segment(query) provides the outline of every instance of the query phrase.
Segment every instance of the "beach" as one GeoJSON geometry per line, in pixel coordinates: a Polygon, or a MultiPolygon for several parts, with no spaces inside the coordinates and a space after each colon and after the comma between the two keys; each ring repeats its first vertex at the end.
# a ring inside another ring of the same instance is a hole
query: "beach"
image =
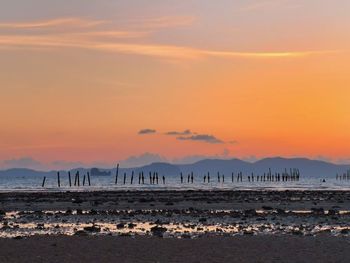
{"type": "Polygon", "coordinates": [[[350,255],[347,249],[350,241],[350,191],[251,191],[206,190],[158,191],[127,191],[35,192],[15,192],[0,193],[0,262],[43,262],[108,262],[112,261],[123,262],[348,262],[350,255]]]}

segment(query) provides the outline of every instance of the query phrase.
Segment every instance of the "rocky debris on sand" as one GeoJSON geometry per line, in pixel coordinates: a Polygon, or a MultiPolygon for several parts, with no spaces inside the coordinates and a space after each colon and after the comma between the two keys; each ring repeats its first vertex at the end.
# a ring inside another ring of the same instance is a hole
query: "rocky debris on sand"
{"type": "Polygon", "coordinates": [[[128,226],[129,229],[133,229],[136,225],[137,224],[129,223],[128,226]]]}
{"type": "Polygon", "coordinates": [[[244,213],[246,216],[256,216],[257,214],[255,209],[247,209],[249,210],[245,210],[244,213]]]}
{"type": "Polygon", "coordinates": [[[273,208],[268,206],[262,206],[262,209],[265,210],[269,211],[273,210],[273,208]]]}
{"type": "Polygon", "coordinates": [[[331,209],[328,211],[328,215],[333,216],[338,214],[338,211],[334,210],[335,209],[331,209]]]}
{"type": "Polygon", "coordinates": [[[76,212],[77,215],[82,215],[83,213],[82,209],[77,209],[76,212]]]}
{"type": "Polygon", "coordinates": [[[286,213],[285,210],[278,208],[276,210],[277,214],[282,215],[286,213]]]}
{"type": "Polygon", "coordinates": [[[324,213],[324,209],[322,208],[311,208],[312,213],[316,215],[323,215],[324,213]]]}
{"type": "Polygon", "coordinates": [[[122,229],[126,226],[125,225],[124,223],[120,223],[116,225],[117,229],[122,229]]]}
{"type": "Polygon", "coordinates": [[[94,225],[90,226],[84,227],[84,230],[88,232],[92,232],[97,233],[101,231],[100,227],[98,227],[94,225]]]}
{"type": "Polygon", "coordinates": [[[167,230],[167,228],[158,226],[155,226],[151,228],[151,231],[154,236],[163,237],[163,235],[167,230]]]}
{"type": "Polygon", "coordinates": [[[36,228],[41,230],[44,229],[44,224],[42,223],[38,223],[36,227],[36,228]]]}
{"type": "Polygon", "coordinates": [[[348,234],[349,233],[349,229],[343,229],[339,232],[342,234],[348,234]]]}
{"type": "Polygon", "coordinates": [[[79,236],[87,236],[87,232],[83,230],[79,230],[75,232],[74,235],[79,236]]]}

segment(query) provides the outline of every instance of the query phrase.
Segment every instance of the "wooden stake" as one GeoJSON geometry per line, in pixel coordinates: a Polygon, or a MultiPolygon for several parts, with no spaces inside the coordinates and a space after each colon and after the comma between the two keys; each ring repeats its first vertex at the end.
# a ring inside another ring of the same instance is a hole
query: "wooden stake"
{"type": "Polygon", "coordinates": [[[68,174],[69,182],[69,186],[71,187],[72,186],[71,179],[71,175],[69,170],[68,174]]]}
{"type": "Polygon", "coordinates": [[[88,183],[90,187],[91,186],[90,175],[90,174],[91,173],[87,172],[88,183]]]}
{"type": "Polygon", "coordinates": [[[118,178],[119,168],[119,162],[117,165],[116,171],[115,184],[119,183],[118,182],[118,178]]]}
{"type": "Polygon", "coordinates": [[[57,178],[58,182],[57,180],[58,184],[59,189],[60,187],[60,175],[58,171],[57,174],[57,178]]]}
{"type": "Polygon", "coordinates": [[[44,176],[42,184],[42,187],[46,186],[45,185],[46,177],[44,176]]]}

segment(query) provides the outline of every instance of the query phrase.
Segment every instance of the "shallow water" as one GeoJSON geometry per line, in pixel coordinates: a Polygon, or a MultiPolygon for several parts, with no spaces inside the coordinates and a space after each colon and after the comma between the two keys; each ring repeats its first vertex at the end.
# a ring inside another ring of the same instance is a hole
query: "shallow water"
{"type": "Polygon", "coordinates": [[[171,222],[161,214],[155,216],[150,214],[146,210],[142,213],[131,217],[128,216],[128,211],[114,211],[112,214],[107,211],[100,213],[96,212],[92,214],[90,211],[73,211],[68,214],[64,211],[42,211],[38,212],[30,211],[17,211],[7,212],[0,224],[0,238],[37,235],[84,235],[88,234],[97,235],[156,235],[164,237],[193,238],[205,235],[226,235],[230,236],[247,234],[252,235],[271,234],[316,235],[327,233],[334,235],[348,235],[350,229],[349,225],[350,215],[349,211],[339,211],[337,220],[327,216],[328,210],[321,217],[312,215],[312,211],[285,211],[286,214],[280,215],[275,211],[256,211],[259,215],[246,218],[242,218],[244,213],[237,211],[223,211],[227,214],[223,216],[222,211],[213,210],[210,217],[205,217],[204,213],[201,218],[207,218],[204,222],[190,215],[186,216],[182,216],[173,214],[171,222]],[[241,213],[241,215],[232,217],[232,212],[241,213]],[[153,230],[158,227],[158,231],[153,230]]]}
{"type": "Polygon", "coordinates": [[[242,182],[237,182],[236,177],[232,183],[231,177],[225,178],[225,182],[218,182],[216,177],[212,179],[210,183],[203,183],[203,177],[195,177],[193,183],[186,183],[181,184],[179,177],[170,176],[166,178],[166,182],[164,185],[160,179],[158,184],[149,184],[149,179],[145,177],[145,184],[138,184],[138,177],[134,179],[133,184],[130,184],[130,177],[127,178],[126,184],[123,184],[121,177],[116,186],[114,176],[91,177],[91,186],[87,186],[87,179],[84,186],[82,186],[82,176],[80,179],[80,187],[76,186],[69,187],[68,175],[61,175],[61,188],[57,187],[57,176],[50,176],[46,178],[45,187],[42,187],[43,176],[23,176],[17,175],[15,176],[0,176],[0,191],[4,192],[13,191],[64,191],[68,190],[73,191],[88,191],[111,190],[174,190],[223,189],[227,190],[231,189],[242,190],[294,190],[346,190],[350,189],[350,180],[337,180],[334,178],[325,178],[326,182],[322,182],[321,178],[314,177],[306,178],[302,178],[298,181],[278,182],[259,181],[249,182],[245,176],[242,182]]]}

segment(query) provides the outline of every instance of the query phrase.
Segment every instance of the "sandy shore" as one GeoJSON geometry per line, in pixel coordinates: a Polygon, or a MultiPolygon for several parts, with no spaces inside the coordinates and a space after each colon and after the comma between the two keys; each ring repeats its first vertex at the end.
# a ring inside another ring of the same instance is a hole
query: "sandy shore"
{"type": "Polygon", "coordinates": [[[349,236],[350,230],[350,192],[344,191],[135,191],[131,192],[123,191],[113,192],[72,192],[18,193],[0,193],[0,237],[12,237],[38,235],[77,235],[154,236],[184,238],[197,238],[203,236],[224,236],[269,234],[274,235],[287,234],[291,235],[308,236],[327,234],[349,236]]]}
{"type": "Polygon", "coordinates": [[[135,238],[102,236],[94,237],[77,237],[57,236],[43,237],[43,236],[27,238],[19,240],[9,239],[0,239],[0,262],[243,262],[350,262],[349,238],[340,237],[331,237],[326,235],[317,237],[273,236],[249,236],[227,237],[204,237],[196,239],[170,239],[146,237],[139,237],[135,238]]]}
{"type": "Polygon", "coordinates": [[[184,208],[225,210],[224,209],[238,210],[253,209],[260,209],[264,206],[287,210],[304,210],[315,208],[346,210],[350,210],[350,191],[253,191],[197,190],[195,191],[111,191],[89,192],[53,192],[9,193],[0,193],[0,209],[4,211],[45,210],[85,209],[83,210],[96,209],[102,210],[141,209],[180,209],[184,208]]]}
{"type": "Polygon", "coordinates": [[[129,191],[104,191],[100,192],[55,192],[25,193],[0,193],[0,262],[185,262],[350,262],[350,191],[344,191],[129,191]]]}

